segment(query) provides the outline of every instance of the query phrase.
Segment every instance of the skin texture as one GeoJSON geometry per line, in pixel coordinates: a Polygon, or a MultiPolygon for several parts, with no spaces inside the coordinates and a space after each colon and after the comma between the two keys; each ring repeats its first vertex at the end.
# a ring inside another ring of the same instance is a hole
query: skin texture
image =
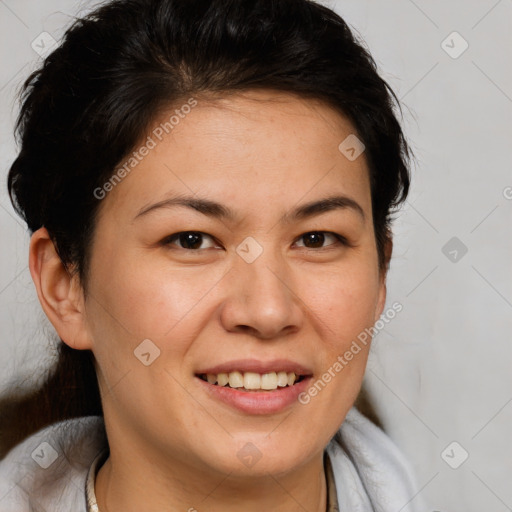
{"type": "MultiPolygon", "coordinates": [[[[30,250],[30,268],[42,306],[64,342],[77,349],[91,349],[95,355],[111,455],[98,474],[95,488],[101,511],[176,510],[221,511],[259,511],[325,510],[325,478],[322,462],[323,450],[339,427],[359,392],[366,364],[369,344],[306,405],[295,402],[279,413],[254,415],[241,412],[206,395],[203,384],[194,375],[199,369],[237,359],[290,359],[311,369],[315,381],[344,354],[358,334],[378,320],[385,303],[385,273],[379,270],[373,226],[369,177],[364,154],[350,162],[337,147],[354,129],[344,117],[322,103],[272,91],[252,91],[211,99],[200,98],[189,114],[102,200],[92,247],[87,297],[77,279],[66,273],[44,228],[33,234],[30,250]],[[233,210],[237,219],[217,219],[186,207],[162,207],[135,218],[142,209],[174,195],[184,195],[216,201],[233,210]],[[360,205],[364,216],[352,208],[339,208],[302,219],[283,221],[280,217],[300,205],[335,195],[347,196],[360,205]],[[167,236],[184,231],[205,232],[200,249],[183,248],[178,240],[164,242],[167,236]],[[235,250],[249,235],[264,249],[261,255],[249,264],[235,250]],[[161,351],[159,357],[146,367],[133,352],[147,338],[161,351]],[[249,442],[256,446],[262,458],[249,469],[236,455],[249,442]],[[313,231],[338,233],[348,240],[348,247],[329,234],[318,243],[302,236],[313,231]]],[[[166,111],[154,126],[169,118],[166,111]]]]}

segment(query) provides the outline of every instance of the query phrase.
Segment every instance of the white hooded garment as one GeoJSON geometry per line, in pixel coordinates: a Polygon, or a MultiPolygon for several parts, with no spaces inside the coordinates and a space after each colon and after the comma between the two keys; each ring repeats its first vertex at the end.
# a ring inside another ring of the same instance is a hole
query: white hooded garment
{"type": "MultiPolygon", "coordinates": [[[[86,495],[86,483],[88,471],[95,458],[108,447],[102,417],[91,416],[56,423],[34,434],[12,449],[0,463],[0,512],[87,512],[86,495]]],[[[418,493],[418,489],[410,465],[401,452],[386,434],[353,407],[348,413],[340,429],[343,447],[333,439],[326,448],[333,470],[340,512],[423,512],[427,510],[418,493]]]]}

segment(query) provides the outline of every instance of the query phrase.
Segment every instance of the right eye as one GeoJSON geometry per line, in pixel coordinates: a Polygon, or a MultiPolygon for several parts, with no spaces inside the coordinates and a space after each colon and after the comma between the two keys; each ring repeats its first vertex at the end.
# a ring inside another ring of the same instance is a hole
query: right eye
{"type": "Polygon", "coordinates": [[[186,231],[182,232],[176,233],[165,238],[161,243],[166,246],[177,246],[176,242],[180,244],[178,247],[180,249],[196,251],[215,247],[215,243],[213,243],[213,237],[204,233],[196,231],[186,231]],[[200,247],[205,240],[205,237],[211,241],[209,246],[205,247],[200,247]]]}

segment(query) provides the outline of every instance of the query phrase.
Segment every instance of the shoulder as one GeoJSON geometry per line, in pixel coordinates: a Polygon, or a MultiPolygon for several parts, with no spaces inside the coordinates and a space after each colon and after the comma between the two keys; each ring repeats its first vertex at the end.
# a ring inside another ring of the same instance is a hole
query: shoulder
{"type": "Polygon", "coordinates": [[[63,421],[49,426],[34,434],[12,449],[0,463],[0,511],[5,512],[24,512],[28,509],[35,511],[51,510],[56,512],[73,510],[77,512],[85,511],[85,485],[87,472],[94,458],[108,446],[102,417],[92,416],[63,421]]]}
{"type": "Polygon", "coordinates": [[[353,407],[348,413],[340,429],[341,444],[333,440],[328,444],[327,451],[331,460],[338,496],[340,510],[364,511],[369,510],[376,510],[384,512],[400,510],[404,512],[416,512],[424,509],[424,504],[417,495],[419,491],[411,465],[402,452],[382,430],[353,407]]]}

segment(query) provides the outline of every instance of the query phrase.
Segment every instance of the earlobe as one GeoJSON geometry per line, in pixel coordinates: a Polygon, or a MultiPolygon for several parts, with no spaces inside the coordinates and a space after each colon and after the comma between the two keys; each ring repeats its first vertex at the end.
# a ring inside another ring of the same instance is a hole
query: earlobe
{"type": "Polygon", "coordinates": [[[376,322],[380,317],[384,310],[386,299],[387,292],[386,281],[388,269],[392,254],[393,245],[392,238],[388,237],[385,243],[384,250],[384,265],[380,272],[379,294],[378,297],[376,312],[374,321],[376,322]]]}
{"type": "MultiPolygon", "coordinates": [[[[391,237],[392,236],[388,236],[384,246],[385,268],[385,273],[387,274],[392,255],[393,247],[393,241],[391,237]]],[[[385,275],[384,278],[386,277],[385,275]]]]}
{"type": "Polygon", "coordinates": [[[90,339],[88,335],[85,323],[83,296],[78,280],[78,276],[71,274],[62,262],[45,227],[35,231],[31,238],[29,253],[29,269],[36,288],[39,300],[46,315],[56,330],[61,339],[72,348],[82,350],[91,348],[90,339]]]}

